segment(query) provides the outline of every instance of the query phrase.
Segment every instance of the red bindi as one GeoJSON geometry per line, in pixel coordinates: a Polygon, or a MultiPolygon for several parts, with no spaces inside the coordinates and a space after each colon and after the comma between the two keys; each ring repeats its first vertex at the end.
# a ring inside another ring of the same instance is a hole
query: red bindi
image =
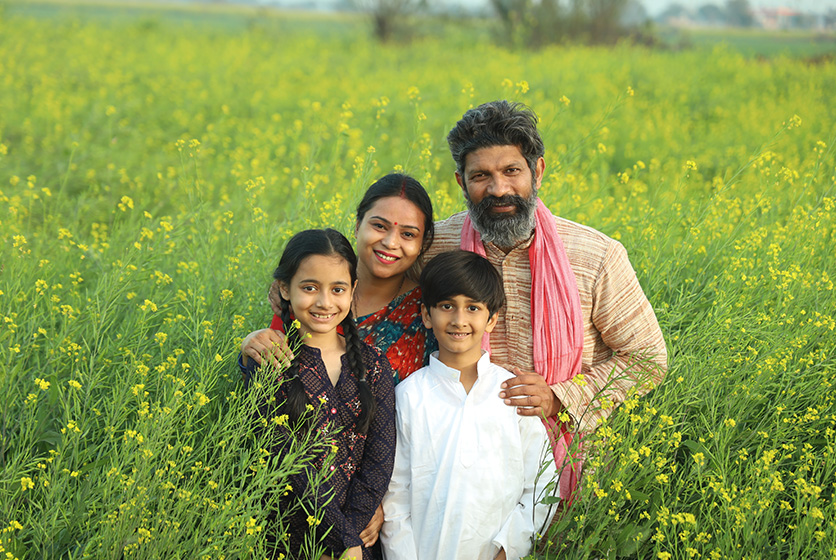
{"type": "Polygon", "coordinates": [[[399,224],[396,222],[394,222],[394,225],[396,226],[399,224]]]}

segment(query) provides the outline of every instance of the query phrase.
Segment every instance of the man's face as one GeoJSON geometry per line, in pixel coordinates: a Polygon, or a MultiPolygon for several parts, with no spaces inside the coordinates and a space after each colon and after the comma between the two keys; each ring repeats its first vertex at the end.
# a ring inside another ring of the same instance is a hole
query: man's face
{"type": "Polygon", "coordinates": [[[518,147],[511,145],[484,147],[467,155],[463,172],[455,175],[463,190],[474,226],[481,235],[484,242],[492,242],[501,247],[511,247],[528,238],[534,226],[534,213],[537,202],[537,190],[541,183],[545,165],[543,158],[539,158],[535,167],[536,173],[533,177],[527,162],[518,147]]]}

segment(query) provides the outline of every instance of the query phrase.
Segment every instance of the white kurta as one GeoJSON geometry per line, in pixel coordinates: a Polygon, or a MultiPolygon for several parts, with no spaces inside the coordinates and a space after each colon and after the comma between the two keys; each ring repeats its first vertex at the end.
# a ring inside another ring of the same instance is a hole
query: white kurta
{"type": "Polygon", "coordinates": [[[550,507],[540,503],[545,496],[554,492],[555,469],[545,428],[538,418],[520,416],[499,398],[500,384],[514,375],[491,362],[487,353],[477,363],[478,379],[467,394],[459,379],[459,371],[446,366],[433,355],[429,365],[414,373],[396,386],[396,414],[397,440],[394,470],[383,504],[385,520],[381,534],[385,560],[492,560],[503,547],[508,559],[517,559],[529,553],[534,532],[542,532],[550,507]]]}

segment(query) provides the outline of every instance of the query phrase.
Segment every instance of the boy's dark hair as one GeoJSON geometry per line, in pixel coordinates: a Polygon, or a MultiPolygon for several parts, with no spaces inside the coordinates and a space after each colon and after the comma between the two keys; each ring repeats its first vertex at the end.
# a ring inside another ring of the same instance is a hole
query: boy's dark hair
{"type": "Polygon", "coordinates": [[[428,311],[439,303],[456,296],[462,295],[486,306],[491,316],[496,313],[505,303],[503,282],[499,273],[486,258],[472,252],[461,250],[454,250],[442,253],[432,259],[423,269],[419,282],[422,292],[422,301],[428,311]]]}

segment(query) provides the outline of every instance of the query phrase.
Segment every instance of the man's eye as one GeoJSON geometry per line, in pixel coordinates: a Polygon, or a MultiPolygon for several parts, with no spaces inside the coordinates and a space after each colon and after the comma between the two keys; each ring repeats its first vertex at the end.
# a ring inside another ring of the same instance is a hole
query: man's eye
{"type": "Polygon", "coordinates": [[[479,306],[474,305],[470,305],[468,309],[472,312],[476,312],[480,311],[480,310],[479,306]]]}
{"type": "Polygon", "coordinates": [[[438,306],[443,310],[450,310],[452,309],[452,305],[450,304],[442,304],[438,306]]]}

